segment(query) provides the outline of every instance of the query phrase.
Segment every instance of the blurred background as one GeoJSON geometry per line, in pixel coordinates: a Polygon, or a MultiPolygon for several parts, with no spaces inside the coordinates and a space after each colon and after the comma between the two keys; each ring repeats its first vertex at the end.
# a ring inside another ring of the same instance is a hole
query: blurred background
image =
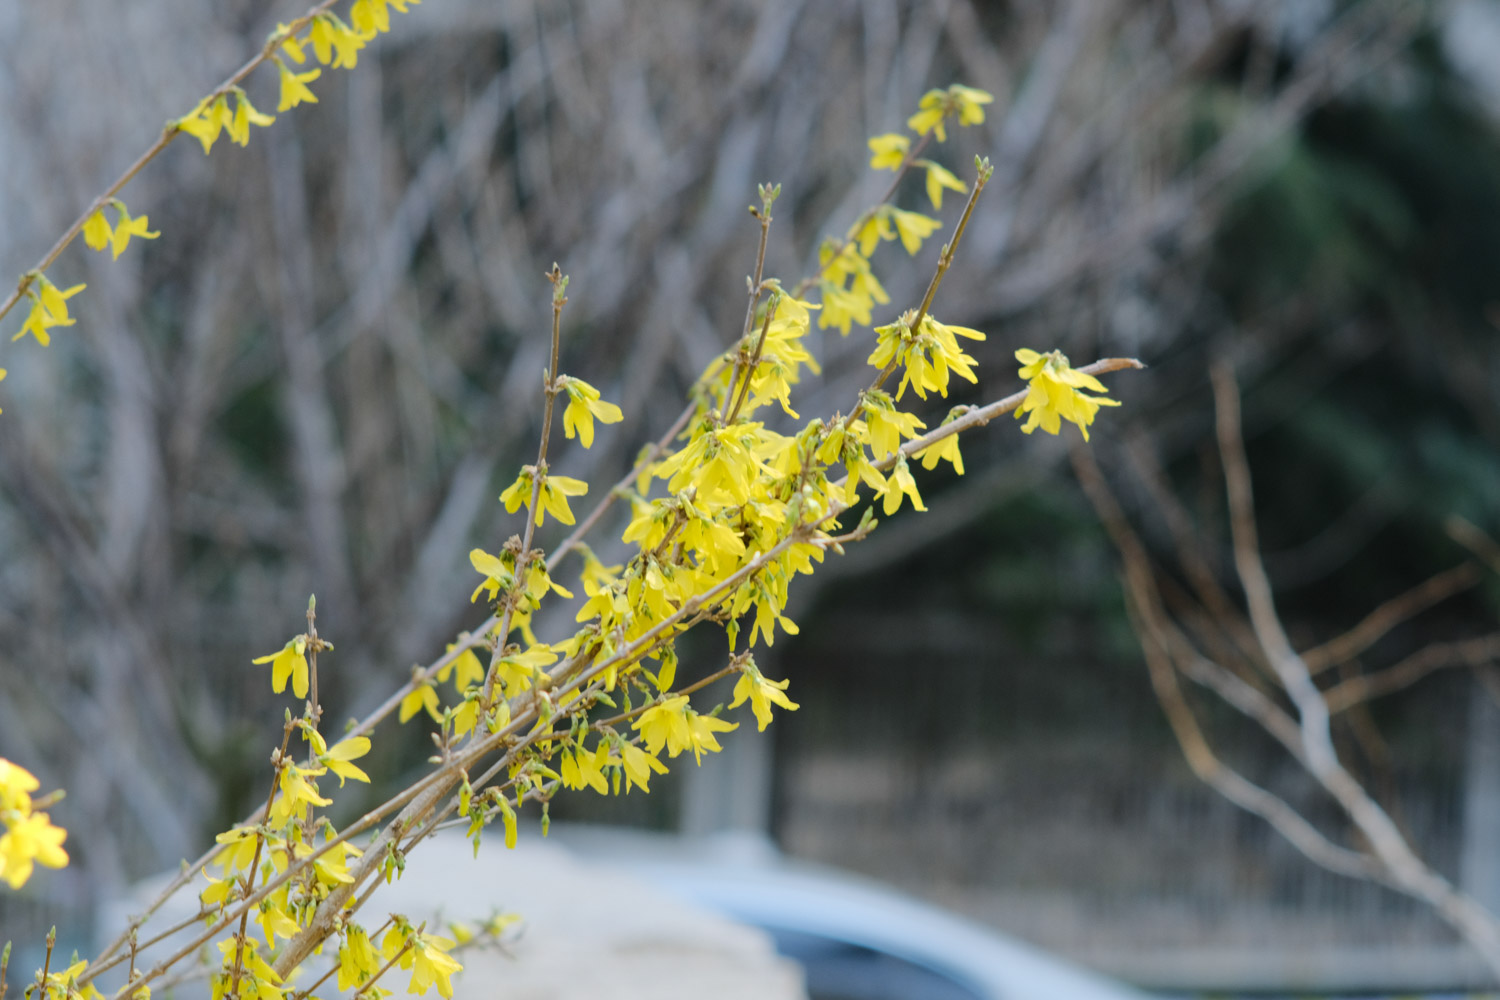
{"type": "MultiPolygon", "coordinates": [[[[58,284],[89,283],[50,349],[6,344],[0,460],[0,752],[69,794],[57,811],[76,863],[0,900],[5,935],[38,938],[52,922],[81,927],[100,896],[189,856],[254,804],[283,707],[251,662],[300,630],[308,593],[337,652],[321,677],[330,720],[360,715],[478,620],[466,552],[519,530],[494,498],[535,451],[552,261],[572,276],[561,363],[627,412],[589,451],[564,443],[553,468],[605,486],[674,418],[690,381],[738,335],[758,228],[745,212],[759,181],[781,182],[766,270],[794,282],[889,181],[867,169],[866,137],[901,129],[925,89],[960,81],[995,94],[985,125],[952,136],[935,157],[967,179],[977,152],[997,168],[935,309],[941,319],[985,329],[979,386],[929,410],[1015,392],[1015,348],[1141,357],[1150,369],[1109,378],[1124,408],[1102,412],[1090,449],[1148,549],[1173,577],[1173,510],[1198,526],[1201,559],[1236,603],[1207,370],[1218,359],[1236,368],[1267,568],[1294,643],[1316,646],[1469,554],[1444,526],[1453,516],[1500,536],[1500,2],[1389,0],[834,0],[542,2],[426,0],[301,108],[240,147],[177,142],[123,193],[163,236],[110,262],[76,244],[52,270],[58,284]]],[[[1484,984],[1481,966],[1422,904],[1320,869],[1192,776],[1157,704],[1121,594],[1117,555],[1067,463],[1067,440],[1022,436],[1006,422],[964,438],[968,475],[918,474],[930,514],[902,513],[795,590],[789,614],[803,629],[756,657],[803,707],[644,799],[558,798],[554,817],[688,831],[764,830],[792,855],[851,867],[1073,959],[1146,986],[1232,990],[1453,989],[1484,984]]],[[[156,134],[304,7],[280,1],[0,0],[0,272],[19,275],[156,134]]],[[[1340,668],[1347,679],[1445,641],[1471,653],[1337,720],[1340,751],[1437,870],[1500,909],[1500,715],[1485,683],[1500,648],[1496,575],[1480,574],[1340,668]]],[[[1201,723],[1225,758],[1346,844],[1358,842],[1301,767],[1220,703],[1192,692],[1201,723]]],[[[811,338],[825,373],[803,385],[803,416],[847,408],[866,375],[869,331],[811,338]]],[[[892,298],[877,323],[916,302],[935,262],[936,242],[914,262],[890,245],[874,258],[892,298]]],[[[418,773],[428,743],[415,724],[369,766],[389,787],[418,773]]],[[[722,666],[721,636],[683,645],[685,671],[722,666]]],[[[276,106],[274,72],[248,84],[260,108],[276,106]]],[[[916,180],[898,203],[922,208],[916,180]]]]}

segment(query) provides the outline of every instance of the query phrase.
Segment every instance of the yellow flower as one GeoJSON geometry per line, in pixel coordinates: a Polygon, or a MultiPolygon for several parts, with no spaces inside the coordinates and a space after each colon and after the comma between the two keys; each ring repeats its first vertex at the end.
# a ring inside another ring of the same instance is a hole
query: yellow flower
{"type": "MultiPolygon", "coordinates": [[[[436,676],[437,681],[446,682],[456,669],[455,687],[460,694],[467,689],[469,685],[484,680],[485,669],[471,647],[466,648],[445,666],[439,670],[436,676]]],[[[449,644],[446,649],[449,653],[455,648],[455,644],[449,644]]]]}
{"type": "MultiPolygon", "coordinates": [[[[922,466],[929,471],[935,469],[939,461],[945,459],[949,461],[958,475],[963,475],[965,471],[959,447],[959,435],[955,433],[916,453],[914,457],[921,459],[922,466]]],[[[951,413],[945,424],[963,412],[964,408],[957,408],[956,413],[951,413]]]]}
{"type": "Polygon", "coordinates": [[[440,702],[437,694],[430,682],[423,682],[405,696],[400,703],[399,714],[399,722],[404,723],[410,720],[418,711],[425,710],[434,722],[441,723],[442,717],[439,708],[440,702]]]}
{"type": "Polygon", "coordinates": [[[50,328],[57,326],[70,326],[74,324],[73,320],[60,321],[52,317],[38,297],[29,291],[28,295],[32,300],[32,306],[20,331],[12,337],[12,341],[18,340],[29,332],[43,346],[50,345],[50,328]]]}
{"type": "Polygon", "coordinates": [[[910,472],[904,455],[898,455],[897,461],[886,481],[886,488],[883,492],[883,509],[886,516],[894,514],[899,507],[903,495],[909,497],[913,507],[920,512],[926,510],[910,472]]]}
{"type": "Polygon", "coordinates": [[[1088,441],[1088,429],[1100,406],[1119,406],[1119,401],[1084,395],[1083,388],[1104,394],[1108,389],[1089,374],[1072,369],[1067,357],[1057,350],[1044,355],[1026,348],[1015,351],[1015,357],[1023,365],[1019,375],[1029,382],[1028,394],[1016,413],[1017,420],[1024,414],[1031,414],[1022,429],[1028,435],[1038,426],[1048,433],[1056,435],[1060,432],[1060,420],[1065,419],[1078,425],[1084,437],[1088,441]]]}
{"type": "Polygon", "coordinates": [[[580,441],[585,448],[591,447],[594,436],[593,420],[597,419],[606,424],[620,422],[624,416],[618,406],[601,399],[599,391],[587,382],[567,376],[563,376],[559,379],[568,395],[569,401],[563,415],[565,435],[569,440],[575,436],[575,430],[580,441]]]}
{"type": "Polygon", "coordinates": [[[7,831],[0,839],[0,875],[12,889],[19,889],[29,878],[36,862],[53,869],[65,867],[70,859],[61,846],[67,835],[66,830],[52,825],[47,813],[30,813],[6,819],[7,831]]]}
{"type": "Polygon", "coordinates": [[[445,953],[455,945],[455,941],[423,933],[416,936],[409,954],[414,957],[411,963],[412,975],[408,989],[410,994],[423,995],[435,984],[444,1000],[451,1000],[453,993],[450,977],[463,969],[462,964],[445,953]]]}
{"type": "Polygon", "coordinates": [[[273,116],[257,111],[243,91],[236,89],[237,105],[233,118],[228,127],[231,141],[247,147],[249,138],[249,126],[252,124],[263,127],[271,125],[275,120],[273,116]]]}
{"type": "Polygon", "coordinates": [[[688,719],[690,730],[689,745],[694,754],[695,762],[701,765],[701,756],[704,751],[719,752],[723,749],[715,738],[714,733],[732,731],[738,728],[738,723],[730,723],[713,716],[690,712],[688,719]]]}
{"type": "Polygon", "coordinates": [[[909,141],[907,137],[898,133],[889,133],[868,139],[868,145],[873,154],[870,164],[872,169],[884,169],[899,170],[905,160],[909,147],[909,141]]]}
{"type": "Polygon", "coordinates": [[[575,523],[575,518],[569,507],[567,497],[585,495],[589,489],[587,483],[570,477],[550,475],[543,481],[541,503],[535,515],[535,522],[539,527],[543,522],[543,508],[564,524],[571,525],[575,523]]]}
{"type": "Polygon", "coordinates": [[[675,757],[690,744],[691,731],[686,715],[689,698],[684,694],[665,700],[642,713],[632,724],[632,728],[639,731],[648,751],[653,755],[659,754],[665,745],[671,757],[675,757]]]}
{"type": "Polygon", "coordinates": [[[309,806],[328,806],[332,801],[320,795],[316,786],[310,779],[326,774],[326,769],[321,767],[303,768],[286,761],[281,770],[278,783],[281,794],[276,800],[271,810],[270,819],[273,826],[281,826],[293,818],[301,819],[305,816],[309,806]]]}
{"type": "Polygon", "coordinates": [[[631,786],[638,786],[645,792],[649,793],[650,772],[665,773],[669,769],[654,756],[629,743],[621,745],[621,756],[626,779],[627,795],[631,786]]]}
{"type": "Polygon", "coordinates": [[[132,236],[137,236],[143,239],[154,239],[159,236],[159,232],[150,231],[148,227],[148,216],[144,214],[138,217],[132,218],[123,203],[117,201],[113,204],[119,215],[119,220],[114,227],[112,238],[112,253],[114,259],[118,259],[128,245],[132,236]]]}
{"type": "Polygon", "coordinates": [[[881,205],[871,211],[850,229],[849,238],[858,243],[858,253],[866,259],[870,256],[881,241],[891,239],[895,235],[890,226],[890,217],[894,209],[886,205],[881,205]]]}
{"type": "MultiPolygon", "coordinates": [[[[279,57],[275,57],[280,77],[280,97],[278,105],[278,112],[285,112],[303,103],[318,103],[318,98],[306,84],[318,78],[322,70],[316,67],[304,73],[294,73],[279,57]]],[[[294,54],[298,61],[302,61],[300,48],[294,54]]],[[[286,43],[290,54],[290,42],[286,43]]]]}
{"type": "Polygon", "coordinates": [[[372,742],[364,736],[344,739],[325,752],[318,755],[318,760],[339,777],[341,788],[346,778],[368,783],[370,779],[363,770],[350,762],[367,754],[372,742]]]}
{"type": "Polygon", "coordinates": [[[305,637],[299,636],[289,641],[279,652],[257,658],[251,662],[255,664],[272,663],[273,669],[273,692],[279,694],[285,690],[288,678],[292,680],[294,694],[298,699],[306,698],[308,691],[308,665],[305,656],[305,637]]]}
{"type": "MultiPolygon", "coordinates": [[[[306,57],[302,47],[302,43],[291,31],[288,25],[279,22],[276,29],[276,34],[285,36],[280,43],[281,47],[299,64],[303,63],[306,57]]],[[[279,57],[273,56],[280,63],[279,57]]]]}
{"type": "Polygon", "coordinates": [[[993,102],[993,97],[985,91],[955,84],[945,90],[933,89],[924,95],[919,104],[919,111],[908,120],[908,126],[918,133],[924,135],[931,131],[936,133],[936,138],[941,142],[946,140],[944,124],[946,118],[951,114],[957,113],[961,127],[983,123],[985,116],[983,105],[993,102]]]}
{"type": "Polygon", "coordinates": [[[600,794],[607,794],[608,786],[602,771],[609,761],[609,750],[606,742],[602,739],[592,753],[585,750],[580,743],[577,748],[563,751],[561,765],[561,779],[565,787],[580,790],[585,787],[590,787],[600,794]]]}
{"type": "Polygon", "coordinates": [[[17,811],[29,814],[31,806],[30,793],[39,788],[39,781],[30,771],[0,757],[0,811],[17,811]]]}
{"type": "Polygon", "coordinates": [[[214,860],[226,874],[232,869],[236,871],[246,871],[253,862],[257,840],[257,831],[252,827],[239,827],[216,835],[216,843],[226,845],[214,860]]]}
{"type": "Polygon", "coordinates": [[[354,68],[357,63],[357,52],[364,47],[364,39],[335,15],[324,12],[315,16],[309,30],[308,41],[312,44],[316,58],[325,65],[330,64],[335,68],[354,68]]]}
{"type": "Polygon", "coordinates": [[[101,209],[91,214],[86,221],[82,230],[85,242],[88,247],[97,251],[102,251],[110,242],[112,238],[112,230],[101,209]]]}
{"type": "Polygon", "coordinates": [[[210,104],[205,100],[189,115],[172,123],[176,128],[199,139],[205,154],[210,152],[222,129],[231,124],[232,118],[225,96],[221,94],[210,104]]]}
{"type": "MultiPolygon", "coordinates": [[[[576,521],[566,498],[586,494],[588,489],[587,483],[569,477],[548,475],[543,482],[538,505],[533,517],[537,526],[543,525],[544,513],[551,513],[553,517],[565,524],[572,525],[576,521]]],[[[509,512],[513,513],[523,505],[529,504],[533,487],[534,467],[525,466],[515,481],[499,496],[509,512]]]]}
{"type": "Polygon", "coordinates": [[[757,721],[759,731],[763,731],[772,720],[771,704],[775,704],[789,711],[796,711],[800,706],[788,699],[785,692],[790,680],[773,681],[766,679],[752,663],[742,673],[734,691],[734,697],[728,708],[732,709],[739,706],[748,698],[757,721]]]}
{"type": "Polygon", "coordinates": [[[557,661],[558,656],[548,644],[538,643],[523,651],[502,657],[497,664],[497,677],[504,687],[507,697],[530,689],[534,679],[546,685],[551,678],[541,669],[557,661]]]}
{"type": "Polygon", "coordinates": [[[347,924],[345,928],[345,941],[339,950],[339,969],[337,983],[339,991],[346,991],[363,982],[378,971],[380,965],[366,931],[357,924],[347,924]]]}
{"type": "Polygon", "coordinates": [[[268,947],[274,947],[278,936],[288,939],[295,937],[301,928],[288,911],[289,905],[289,886],[283,885],[281,889],[261,901],[256,919],[260,925],[268,947]]]}
{"type": "MultiPolygon", "coordinates": [[[[513,576],[510,565],[500,557],[492,555],[476,547],[470,551],[470,561],[475,570],[484,575],[485,579],[475,589],[471,595],[471,603],[475,600],[481,591],[488,591],[490,601],[495,600],[502,589],[509,589],[513,582],[513,576]]],[[[529,498],[529,481],[526,493],[529,498]]]]}
{"type": "Polygon", "coordinates": [[[947,112],[945,101],[946,95],[942,90],[934,89],[924,94],[919,103],[919,111],[908,119],[908,127],[920,135],[925,135],[929,132],[934,131],[939,142],[945,141],[946,135],[943,125],[947,112]]]}
{"type": "Polygon", "coordinates": [[[922,241],[940,227],[941,223],[936,219],[912,212],[891,208],[890,212],[898,234],[904,247],[910,255],[914,255],[920,250],[922,241]]]}
{"type": "Polygon", "coordinates": [[[879,389],[867,393],[865,398],[867,433],[872,454],[878,460],[899,451],[902,437],[912,438],[917,436],[917,430],[926,428],[926,424],[914,415],[896,409],[888,394],[879,389]]]}
{"type": "Polygon", "coordinates": [[[372,37],[376,34],[389,31],[390,23],[386,0],[356,0],[350,11],[351,20],[355,29],[368,37],[372,37]]]}
{"type": "Polygon", "coordinates": [[[941,210],[943,190],[947,189],[967,194],[968,187],[952,173],[938,164],[927,160],[921,160],[917,163],[926,169],[926,191],[934,210],[941,210]]]}
{"type": "Polygon", "coordinates": [[[53,320],[61,324],[70,324],[72,320],[65,301],[87,288],[85,284],[77,284],[65,290],[60,290],[44,275],[38,275],[34,287],[41,303],[53,320]]]}
{"type": "Polygon", "coordinates": [[[949,89],[949,94],[956,104],[959,112],[959,121],[961,126],[969,126],[982,123],[985,119],[984,105],[993,102],[993,97],[986,91],[957,84],[952,84],[949,89]]]}

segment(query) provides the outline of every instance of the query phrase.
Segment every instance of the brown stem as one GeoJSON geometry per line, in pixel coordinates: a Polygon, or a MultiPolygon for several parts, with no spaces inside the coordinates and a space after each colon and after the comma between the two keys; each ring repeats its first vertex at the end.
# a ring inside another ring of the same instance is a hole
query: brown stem
{"type": "Polygon", "coordinates": [[[737,417],[746,399],[754,373],[761,360],[769,328],[779,301],[779,295],[773,294],[769,301],[758,339],[753,354],[744,365],[742,369],[737,369],[737,376],[742,379],[737,396],[733,391],[735,379],[730,380],[731,391],[726,393],[725,406],[727,417],[721,413],[721,424],[732,424],[737,417]],[[732,395],[734,399],[733,409],[729,412],[729,405],[732,395]]]}
{"type": "Polygon", "coordinates": [[[500,662],[504,654],[516,603],[525,586],[543,484],[546,476],[546,463],[555,398],[559,390],[558,371],[560,348],[560,316],[567,299],[564,294],[566,280],[555,262],[547,276],[554,289],[552,305],[551,346],[551,364],[544,381],[545,407],[537,459],[533,474],[533,483],[520,552],[517,556],[513,581],[504,598],[498,637],[486,675],[480,705],[481,716],[487,715],[493,706],[494,688],[500,662]]]}

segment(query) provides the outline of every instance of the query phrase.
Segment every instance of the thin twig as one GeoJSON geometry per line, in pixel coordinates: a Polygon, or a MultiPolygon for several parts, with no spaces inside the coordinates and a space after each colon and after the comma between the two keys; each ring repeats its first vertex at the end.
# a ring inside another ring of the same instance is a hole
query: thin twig
{"type": "Polygon", "coordinates": [[[546,277],[552,285],[551,363],[544,379],[544,414],[536,463],[534,467],[532,488],[520,551],[516,556],[514,575],[511,586],[502,599],[504,603],[495,646],[485,678],[480,705],[481,715],[487,715],[493,706],[494,686],[505,651],[516,604],[525,588],[531,557],[531,547],[540,512],[541,494],[547,474],[546,464],[555,399],[559,391],[560,317],[566,298],[567,280],[555,262],[546,277]]]}
{"type": "MultiPolygon", "coordinates": [[[[89,218],[96,212],[101,210],[150,162],[171,144],[181,132],[178,128],[168,124],[154,143],[149,147],[84,210],[32,269],[21,277],[16,288],[0,305],[0,318],[4,317],[26,293],[38,275],[47,270],[78,235],[89,218]]],[[[277,32],[262,47],[259,53],[244,64],[204,98],[209,103],[229,93],[252,72],[269,59],[287,38],[293,37],[318,14],[332,7],[339,0],[321,0],[300,17],[292,21],[285,31],[277,32]]]]}
{"type": "Polygon", "coordinates": [[[1467,562],[1442,572],[1379,606],[1348,632],[1301,654],[1309,672],[1316,674],[1332,666],[1349,660],[1366,650],[1396,626],[1440,602],[1477,584],[1481,578],[1480,569],[1472,563],[1467,562]]]}
{"type": "Polygon", "coordinates": [[[1490,635],[1462,641],[1432,644],[1402,659],[1392,666],[1380,671],[1347,679],[1326,690],[1324,696],[1331,713],[1339,713],[1361,703],[1405,688],[1436,670],[1457,666],[1476,668],[1500,659],[1500,632],[1490,635]]]}

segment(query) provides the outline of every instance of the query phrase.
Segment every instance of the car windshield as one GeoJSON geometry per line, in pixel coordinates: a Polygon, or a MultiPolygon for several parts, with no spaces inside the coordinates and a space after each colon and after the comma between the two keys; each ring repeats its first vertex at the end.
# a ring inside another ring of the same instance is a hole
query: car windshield
{"type": "Polygon", "coordinates": [[[950,976],[884,952],[817,935],[768,927],[779,953],[800,963],[804,967],[809,1000],[989,1000],[982,992],[950,976]]]}

